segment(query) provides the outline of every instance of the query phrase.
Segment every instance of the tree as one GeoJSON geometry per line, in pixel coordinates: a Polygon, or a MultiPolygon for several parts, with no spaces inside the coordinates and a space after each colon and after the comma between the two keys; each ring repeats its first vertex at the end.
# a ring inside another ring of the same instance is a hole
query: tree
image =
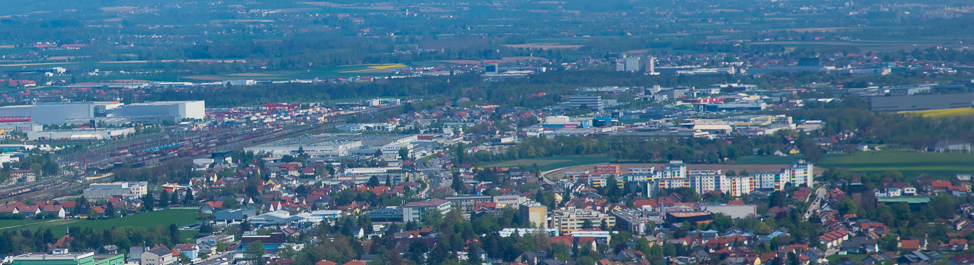
{"type": "Polygon", "coordinates": [[[850,213],[854,214],[857,213],[857,207],[855,204],[855,202],[850,199],[846,199],[841,202],[841,203],[838,208],[839,211],[841,215],[849,214],[850,213]]]}
{"type": "Polygon", "coordinates": [[[278,256],[283,259],[292,259],[296,256],[296,252],[289,244],[288,246],[278,252],[278,256]]]}
{"type": "Polygon", "coordinates": [[[442,219],[442,214],[440,211],[436,210],[432,210],[428,211],[424,211],[421,220],[425,226],[438,227],[441,223],[442,219]]]}
{"type": "Polygon", "coordinates": [[[458,193],[463,193],[464,189],[464,186],[463,179],[460,177],[459,172],[454,172],[453,175],[452,183],[451,184],[451,188],[458,193]]]}
{"type": "Polygon", "coordinates": [[[374,187],[380,185],[379,181],[377,177],[378,176],[372,175],[374,176],[371,176],[367,183],[367,186],[372,187],[374,187]]]}
{"type": "Polygon", "coordinates": [[[387,186],[391,188],[392,186],[393,188],[392,182],[391,175],[387,175],[386,178],[385,186],[387,186]]]}
{"type": "Polygon", "coordinates": [[[109,202],[106,206],[105,211],[106,218],[114,218],[115,212],[114,206],[113,203],[109,202]]]}
{"type": "Polygon", "coordinates": [[[725,175],[728,176],[737,176],[737,173],[733,170],[729,170],[725,172],[725,175]]]}
{"type": "Polygon", "coordinates": [[[385,262],[382,264],[397,265],[403,265],[407,264],[403,259],[403,258],[397,250],[393,249],[386,252],[386,253],[383,257],[385,262]]]}
{"type": "Polygon", "coordinates": [[[225,208],[232,209],[236,209],[240,208],[239,202],[237,201],[235,197],[231,196],[227,196],[223,201],[223,205],[225,208]]]}
{"type": "Polygon", "coordinates": [[[415,239],[409,246],[407,253],[407,257],[418,264],[425,264],[425,253],[429,251],[427,245],[421,241],[415,239]]]}
{"type": "Polygon", "coordinates": [[[181,243],[180,233],[177,225],[175,224],[170,224],[169,229],[169,234],[171,242],[173,245],[181,243]]]}
{"type": "Polygon", "coordinates": [[[399,153],[400,160],[404,161],[409,160],[409,150],[405,147],[401,147],[398,151],[398,155],[399,153]]]}
{"type": "Polygon", "coordinates": [[[263,244],[260,240],[252,242],[245,247],[244,255],[246,259],[252,262],[252,264],[260,264],[263,262],[258,262],[262,260],[265,253],[265,249],[263,244]]]}
{"type": "Polygon", "coordinates": [[[954,213],[956,208],[955,203],[951,197],[945,195],[941,195],[933,198],[929,204],[929,208],[930,206],[936,214],[937,217],[943,219],[949,219],[954,217],[954,213]]]}
{"type": "Polygon", "coordinates": [[[164,208],[168,207],[169,199],[170,197],[168,193],[164,190],[163,190],[159,197],[158,205],[160,208],[164,208]]]}
{"type": "Polygon", "coordinates": [[[223,252],[227,250],[226,244],[222,242],[217,242],[216,249],[217,252],[223,252]]]}
{"type": "Polygon", "coordinates": [[[755,231],[755,233],[759,234],[760,235],[766,235],[771,233],[771,227],[765,223],[761,222],[762,223],[759,223],[755,231]]]}
{"type": "Polygon", "coordinates": [[[589,229],[593,228],[593,221],[592,223],[591,219],[587,219],[585,220],[584,220],[581,226],[582,229],[589,229]]]}
{"type": "Polygon", "coordinates": [[[179,258],[180,263],[185,264],[189,264],[193,261],[184,253],[180,253],[178,258],[179,258]]]}
{"type": "Polygon", "coordinates": [[[143,207],[145,211],[147,211],[151,212],[155,206],[154,197],[153,197],[151,192],[149,192],[144,196],[143,197],[143,207]]]}
{"type": "Polygon", "coordinates": [[[209,234],[213,232],[213,226],[208,222],[202,222],[204,223],[200,226],[199,233],[202,234],[209,234]]]}
{"type": "Polygon", "coordinates": [[[187,190],[186,195],[184,198],[184,200],[183,204],[186,205],[191,205],[195,204],[194,198],[191,191],[187,190]]]}

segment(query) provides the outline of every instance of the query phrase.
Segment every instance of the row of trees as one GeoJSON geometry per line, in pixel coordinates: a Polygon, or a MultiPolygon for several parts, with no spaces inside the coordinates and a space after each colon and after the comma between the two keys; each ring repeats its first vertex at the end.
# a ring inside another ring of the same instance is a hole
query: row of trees
{"type": "Polygon", "coordinates": [[[754,154],[761,155],[771,155],[776,151],[785,152],[789,146],[793,145],[801,150],[809,161],[818,162],[823,158],[822,150],[806,135],[789,131],[779,131],[773,135],[750,137],[735,137],[728,140],[722,139],[712,140],[693,138],[682,139],[676,138],[652,138],[629,136],[560,136],[552,138],[532,137],[509,148],[506,153],[495,154],[485,151],[477,151],[472,154],[464,153],[465,145],[454,146],[455,162],[476,164],[486,162],[517,159],[577,155],[609,155],[619,162],[665,162],[671,160],[682,160],[688,163],[721,163],[735,160],[743,156],[754,154]],[[798,138],[792,145],[790,138],[798,138]]]}
{"type": "MultiPolygon", "coordinates": [[[[74,252],[90,249],[101,251],[103,246],[110,245],[116,245],[122,250],[127,250],[132,246],[154,245],[161,244],[171,247],[182,242],[178,228],[174,223],[166,227],[161,225],[154,227],[114,227],[110,229],[94,229],[90,227],[69,227],[67,233],[74,239],[66,241],[65,247],[74,252]]],[[[6,255],[15,252],[25,251],[30,252],[45,252],[53,250],[50,245],[56,243],[60,238],[50,228],[44,229],[39,228],[35,230],[26,230],[15,231],[8,230],[0,233],[0,254],[6,255]]]]}

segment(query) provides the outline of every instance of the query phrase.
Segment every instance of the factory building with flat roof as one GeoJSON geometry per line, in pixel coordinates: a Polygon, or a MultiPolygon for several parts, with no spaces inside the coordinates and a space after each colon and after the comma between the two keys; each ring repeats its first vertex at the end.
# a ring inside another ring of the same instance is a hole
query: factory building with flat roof
{"type": "Polygon", "coordinates": [[[914,111],[948,109],[961,108],[968,108],[974,106],[974,93],[962,93],[960,94],[915,95],[901,96],[879,96],[871,98],[871,110],[879,112],[914,111]]]}
{"type": "Polygon", "coordinates": [[[206,115],[204,101],[170,101],[166,102],[159,102],[128,104],[124,104],[117,102],[82,102],[60,103],[41,103],[33,105],[20,105],[0,107],[0,127],[36,131],[38,125],[88,124],[100,121],[114,125],[133,123],[142,124],[156,124],[168,120],[177,122],[186,119],[203,119],[206,115]]]}

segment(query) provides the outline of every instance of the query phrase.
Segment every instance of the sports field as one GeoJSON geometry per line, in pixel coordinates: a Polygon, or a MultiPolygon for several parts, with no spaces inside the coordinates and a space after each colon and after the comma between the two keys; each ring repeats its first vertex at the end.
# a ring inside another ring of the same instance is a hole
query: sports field
{"type": "Polygon", "coordinates": [[[868,173],[881,173],[892,170],[899,171],[908,178],[914,178],[922,174],[927,174],[939,178],[948,178],[960,174],[974,174],[974,154],[968,153],[920,153],[896,150],[882,151],[876,151],[858,152],[852,155],[840,154],[834,154],[826,155],[824,161],[817,166],[828,168],[844,168],[854,171],[868,173]]]}
{"type": "MultiPolygon", "coordinates": [[[[54,233],[59,237],[64,235],[68,227],[76,226],[84,228],[90,227],[95,230],[108,229],[127,226],[138,227],[155,227],[161,225],[166,227],[174,223],[178,226],[182,226],[198,222],[197,217],[197,210],[191,209],[169,209],[126,216],[118,218],[98,220],[70,219],[26,220],[0,220],[0,231],[11,230],[21,230],[26,229],[35,230],[39,227],[44,228],[51,228],[54,233]]],[[[183,231],[183,237],[188,236],[187,231],[183,231]]]]}

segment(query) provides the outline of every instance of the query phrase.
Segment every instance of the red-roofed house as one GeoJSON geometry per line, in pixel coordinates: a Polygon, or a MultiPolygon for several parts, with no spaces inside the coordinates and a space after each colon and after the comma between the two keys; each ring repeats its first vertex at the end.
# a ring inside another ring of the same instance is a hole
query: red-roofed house
{"type": "Polygon", "coordinates": [[[317,265],[337,265],[337,263],[335,262],[330,261],[326,260],[322,260],[314,264],[317,265]]]}
{"type": "Polygon", "coordinates": [[[62,206],[58,205],[55,205],[51,204],[53,205],[48,205],[44,207],[43,206],[42,212],[46,214],[54,214],[60,218],[65,218],[66,214],[66,212],[62,206]]]}
{"type": "Polygon", "coordinates": [[[921,249],[921,247],[920,240],[901,240],[899,245],[899,249],[904,250],[917,251],[921,249]]]}
{"type": "Polygon", "coordinates": [[[568,246],[572,246],[573,244],[573,237],[569,235],[565,236],[559,236],[551,237],[549,241],[551,245],[558,244],[562,244],[568,246]]]}
{"type": "Polygon", "coordinates": [[[949,181],[943,180],[935,180],[930,182],[931,191],[935,193],[946,192],[952,187],[952,185],[949,181]]]}
{"type": "Polygon", "coordinates": [[[644,199],[640,200],[635,200],[632,205],[636,208],[641,208],[649,210],[653,210],[657,208],[658,208],[659,204],[655,201],[651,199],[644,199]]]}

